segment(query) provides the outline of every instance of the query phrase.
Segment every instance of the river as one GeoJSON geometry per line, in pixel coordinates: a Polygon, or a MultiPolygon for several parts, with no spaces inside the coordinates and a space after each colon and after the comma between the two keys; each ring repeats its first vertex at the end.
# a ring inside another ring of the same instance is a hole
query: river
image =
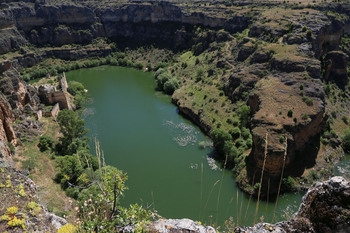
{"type": "MultiPolygon", "coordinates": [[[[98,139],[103,150],[106,163],[127,172],[129,178],[127,182],[128,189],[122,201],[122,205],[127,205],[131,203],[138,203],[156,210],[158,214],[166,218],[189,218],[213,225],[223,226],[225,221],[232,217],[232,223],[243,225],[252,225],[254,220],[256,201],[239,190],[230,171],[214,170],[208,165],[207,156],[213,152],[210,147],[204,148],[200,145],[210,144],[210,139],[203,134],[198,127],[182,117],[172,103],[170,97],[155,91],[156,84],[152,74],[129,68],[106,66],[77,70],[66,73],[67,79],[79,81],[84,84],[93,100],[87,107],[83,113],[86,127],[90,129],[90,145],[94,149],[94,138],[98,139]]],[[[301,201],[302,194],[284,194],[279,199],[275,220],[282,220],[295,212],[301,201]]],[[[274,203],[261,202],[257,218],[268,222],[272,222],[274,203]]]]}

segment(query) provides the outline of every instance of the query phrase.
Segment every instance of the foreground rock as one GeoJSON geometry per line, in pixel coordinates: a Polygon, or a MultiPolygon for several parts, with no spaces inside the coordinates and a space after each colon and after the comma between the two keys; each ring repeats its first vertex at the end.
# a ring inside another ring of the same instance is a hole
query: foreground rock
{"type": "Polygon", "coordinates": [[[1,202],[0,211],[0,216],[2,217],[0,221],[0,232],[55,232],[68,222],[63,218],[59,217],[54,214],[47,211],[46,207],[42,206],[38,197],[37,191],[37,187],[33,181],[22,173],[12,168],[6,167],[2,167],[0,163],[0,204],[1,202]],[[9,222],[15,218],[17,218],[18,225],[15,228],[10,226],[9,222]],[[9,214],[9,207],[15,214],[9,214]]]}
{"type": "Polygon", "coordinates": [[[209,226],[204,226],[199,223],[189,219],[183,218],[185,219],[161,219],[151,224],[150,229],[152,231],[162,233],[168,233],[172,232],[187,233],[195,232],[202,233],[216,233],[216,231],[213,227],[209,226]]]}
{"type": "Polygon", "coordinates": [[[350,232],[350,182],[342,177],[334,177],[324,183],[318,183],[314,188],[310,189],[304,197],[297,213],[291,220],[277,223],[275,224],[261,223],[257,224],[253,227],[239,227],[234,230],[239,233],[248,232],[246,233],[255,232],[259,233],[272,232],[278,233],[283,232],[317,232],[321,233],[336,232],[350,232]]]}

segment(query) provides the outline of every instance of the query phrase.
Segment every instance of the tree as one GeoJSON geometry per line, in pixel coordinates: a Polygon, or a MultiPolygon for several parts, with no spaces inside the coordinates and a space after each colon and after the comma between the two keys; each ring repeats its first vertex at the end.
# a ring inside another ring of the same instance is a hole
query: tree
{"type": "Polygon", "coordinates": [[[164,83],[164,87],[163,88],[165,93],[169,95],[172,95],[177,88],[179,88],[179,84],[177,80],[174,78],[172,78],[170,79],[164,83]]]}
{"type": "Polygon", "coordinates": [[[217,151],[219,155],[225,155],[225,151],[226,153],[229,147],[230,148],[228,144],[231,144],[232,146],[232,136],[224,130],[220,128],[219,128],[212,130],[211,134],[215,148],[217,151]]]}
{"type": "Polygon", "coordinates": [[[343,142],[343,148],[345,152],[350,153],[350,128],[349,128],[345,130],[344,133],[343,138],[342,136],[343,142]]]}
{"type": "Polygon", "coordinates": [[[57,119],[58,122],[63,136],[60,140],[61,141],[62,151],[65,152],[70,145],[74,140],[75,139],[81,139],[88,131],[88,130],[84,128],[84,120],[80,118],[76,112],[69,110],[63,110],[59,112],[57,119]]]}
{"type": "Polygon", "coordinates": [[[74,96],[80,93],[83,93],[84,91],[84,85],[82,83],[75,81],[70,81],[69,84],[67,91],[72,95],[74,96]]]}
{"type": "Polygon", "coordinates": [[[248,126],[248,125],[250,121],[250,116],[251,110],[250,112],[250,107],[246,105],[242,105],[238,110],[240,121],[241,119],[241,125],[245,127],[248,126]]]}
{"type": "Polygon", "coordinates": [[[54,142],[52,138],[48,136],[45,135],[40,137],[38,146],[41,152],[48,151],[46,150],[52,149],[54,142]]]}

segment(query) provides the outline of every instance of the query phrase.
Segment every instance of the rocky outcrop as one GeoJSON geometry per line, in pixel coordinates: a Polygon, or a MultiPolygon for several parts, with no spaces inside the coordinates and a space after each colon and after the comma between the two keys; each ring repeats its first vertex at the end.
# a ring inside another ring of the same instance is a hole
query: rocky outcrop
{"type": "Polygon", "coordinates": [[[337,232],[341,233],[350,231],[350,182],[341,177],[334,177],[324,183],[318,183],[314,188],[310,189],[304,197],[297,213],[292,219],[274,224],[260,223],[252,227],[237,227],[234,232],[241,233],[245,232],[249,233],[253,232],[258,233],[263,233],[272,232],[276,233],[293,232],[308,232],[312,233],[316,232],[320,233],[337,232]]]}
{"type": "MultiPolygon", "coordinates": [[[[293,73],[284,73],[267,76],[268,78],[260,80],[256,85],[258,88],[250,94],[248,103],[252,110],[253,114],[251,129],[253,140],[253,146],[250,157],[255,165],[248,176],[252,178],[256,174],[260,175],[263,167],[265,156],[265,145],[267,142],[267,154],[263,177],[267,179],[263,183],[263,192],[267,185],[267,180],[271,179],[271,186],[270,193],[275,193],[278,182],[274,182],[274,180],[279,180],[283,165],[285,161],[285,175],[298,176],[302,175],[305,168],[314,166],[317,153],[317,146],[312,143],[320,140],[316,139],[323,130],[323,124],[325,117],[324,93],[322,84],[319,80],[315,80],[310,78],[305,80],[301,74],[293,73]],[[284,153],[285,149],[284,142],[287,138],[287,154],[284,162],[284,153]],[[257,168],[260,172],[255,172],[257,168]]],[[[259,180],[256,176],[254,180],[259,180]]]]}
{"type": "Polygon", "coordinates": [[[243,14],[232,15],[217,5],[209,7],[204,5],[199,7],[196,5],[188,7],[180,1],[176,2],[158,1],[121,1],[105,4],[96,4],[92,2],[79,4],[70,2],[52,4],[48,1],[42,1],[35,4],[24,4],[17,3],[3,4],[0,14],[3,23],[2,27],[6,29],[13,28],[14,32],[5,34],[0,39],[0,54],[7,52],[24,44],[25,40],[38,45],[50,44],[55,45],[88,43],[98,37],[118,38],[119,42],[123,39],[137,41],[144,43],[148,41],[155,41],[175,47],[190,47],[194,42],[193,38],[195,35],[193,26],[198,25],[213,28],[221,28],[231,32],[240,31],[247,27],[250,21],[250,17],[243,14]],[[22,39],[14,42],[13,38],[22,39]],[[22,32],[23,36],[18,33],[17,29],[22,32]],[[14,37],[14,33],[19,36],[14,37]]]}
{"type": "Polygon", "coordinates": [[[14,114],[13,116],[12,110],[8,103],[2,94],[0,94],[0,167],[5,165],[7,164],[11,164],[12,159],[11,154],[11,153],[8,142],[9,144],[10,142],[13,146],[17,145],[17,139],[14,131],[12,127],[12,123],[14,119],[14,114]]]}
{"type": "Polygon", "coordinates": [[[157,221],[150,224],[149,228],[151,232],[168,233],[196,233],[216,233],[216,231],[213,227],[209,226],[205,226],[201,225],[201,223],[188,219],[184,218],[186,219],[161,219],[157,221]]]}
{"type": "Polygon", "coordinates": [[[41,205],[38,197],[36,184],[31,179],[15,169],[1,166],[0,175],[0,184],[2,185],[0,195],[0,201],[2,204],[0,210],[0,216],[8,215],[9,219],[2,219],[0,222],[0,229],[4,232],[22,232],[26,231],[31,232],[55,232],[68,222],[66,220],[47,211],[46,207],[41,205]],[[15,215],[17,219],[23,221],[23,227],[20,223],[16,228],[9,226],[8,222],[14,217],[8,214],[6,210],[10,207],[17,207],[18,211],[15,215]],[[5,186],[4,184],[11,184],[5,186]]]}

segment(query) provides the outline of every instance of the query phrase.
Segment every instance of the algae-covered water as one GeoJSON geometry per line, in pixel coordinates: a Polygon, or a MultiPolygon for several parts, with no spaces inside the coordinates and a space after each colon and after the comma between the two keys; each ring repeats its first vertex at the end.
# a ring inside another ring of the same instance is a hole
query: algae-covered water
{"type": "MultiPolygon", "coordinates": [[[[208,164],[207,155],[213,152],[211,148],[201,148],[199,144],[210,144],[210,140],[193,124],[179,115],[176,107],[171,102],[171,98],[155,91],[156,84],[151,73],[147,73],[134,69],[106,66],[96,68],[82,69],[66,73],[68,80],[75,80],[84,84],[93,100],[83,113],[86,125],[90,130],[90,144],[93,149],[95,137],[100,141],[107,163],[127,172],[129,178],[127,182],[128,189],[122,201],[123,206],[134,202],[156,209],[160,215],[166,218],[189,218],[213,225],[223,226],[225,221],[231,217],[234,223],[249,225],[253,224],[256,202],[238,189],[230,171],[212,170],[208,164]]],[[[275,220],[280,220],[296,211],[301,201],[301,194],[286,194],[279,198],[275,220]]],[[[260,202],[258,218],[268,222],[272,221],[274,203],[260,202]]]]}

